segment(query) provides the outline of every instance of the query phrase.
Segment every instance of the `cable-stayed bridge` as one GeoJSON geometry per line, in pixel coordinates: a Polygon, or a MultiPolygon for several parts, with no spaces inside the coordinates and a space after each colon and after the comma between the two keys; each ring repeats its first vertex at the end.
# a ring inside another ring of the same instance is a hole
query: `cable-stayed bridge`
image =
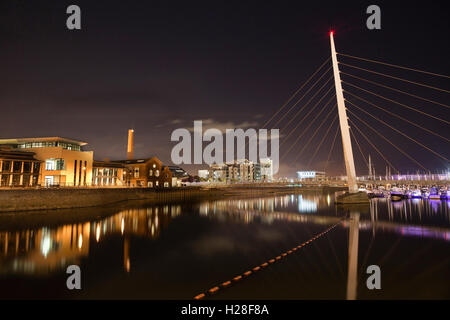
{"type": "MultiPolygon", "coordinates": [[[[450,135],[449,98],[450,76],[438,73],[343,53],[334,49],[334,33],[330,31],[331,54],[265,123],[262,127],[280,128],[281,135],[280,150],[280,163],[288,162],[300,169],[325,171],[341,169],[344,162],[350,192],[357,192],[356,173],[369,177],[368,182],[377,176],[391,177],[402,174],[430,175],[437,173],[449,176],[449,150],[450,135]]],[[[419,179],[413,183],[433,183],[433,179],[423,180],[419,179]]],[[[383,182],[395,183],[395,179],[385,178],[383,182]]]]}

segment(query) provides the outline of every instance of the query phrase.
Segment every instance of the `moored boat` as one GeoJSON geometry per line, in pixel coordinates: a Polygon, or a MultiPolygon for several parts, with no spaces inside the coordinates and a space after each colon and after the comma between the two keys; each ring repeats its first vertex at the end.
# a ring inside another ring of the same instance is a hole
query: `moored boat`
{"type": "Polygon", "coordinates": [[[411,198],[415,199],[420,198],[422,198],[422,192],[418,189],[416,189],[412,191],[411,194],[411,198]]]}
{"type": "Polygon", "coordinates": [[[384,192],[382,191],[384,190],[375,189],[372,193],[373,197],[378,198],[384,198],[385,196],[384,192]]]}
{"type": "Polygon", "coordinates": [[[441,196],[437,188],[433,187],[430,189],[430,193],[428,197],[431,200],[440,200],[441,198],[441,196]]]}
{"type": "Polygon", "coordinates": [[[399,201],[403,199],[404,198],[404,194],[403,190],[397,187],[395,187],[391,189],[390,196],[392,201],[399,201]]]}
{"type": "Polygon", "coordinates": [[[410,199],[412,196],[412,191],[410,190],[405,190],[404,193],[404,199],[410,199]]]}
{"type": "Polygon", "coordinates": [[[450,200],[450,191],[448,190],[442,190],[440,193],[440,199],[445,200],[450,200]]]}

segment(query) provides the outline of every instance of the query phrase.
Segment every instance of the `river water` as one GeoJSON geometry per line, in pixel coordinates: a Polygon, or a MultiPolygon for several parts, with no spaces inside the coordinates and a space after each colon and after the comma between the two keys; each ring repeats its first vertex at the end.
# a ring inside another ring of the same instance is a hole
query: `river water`
{"type": "Polygon", "coordinates": [[[372,199],[369,206],[351,207],[339,207],[334,205],[334,193],[307,193],[244,199],[235,199],[156,205],[136,202],[93,208],[0,214],[0,298],[127,299],[190,299],[230,280],[232,284],[207,297],[211,299],[345,299],[351,297],[358,299],[450,299],[450,201],[407,200],[392,202],[388,199],[372,199]],[[298,246],[319,234],[334,224],[338,224],[334,229],[269,266],[256,271],[252,269],[298,246]],[[70,265],[79,265],[81,272],[81,290],[68,290],[66,268],[70,265]],[[381,289],[368,290],[366,281],[369,276],[365,271],[370,264],[380,266],[381,289]],[[251,270],[252,274],[235,282],[233,278],[251,270]],[[356,261],[352,268],[349,261],[356,261]],[[351,233],[354,240],[348,241],[351,233]]]}

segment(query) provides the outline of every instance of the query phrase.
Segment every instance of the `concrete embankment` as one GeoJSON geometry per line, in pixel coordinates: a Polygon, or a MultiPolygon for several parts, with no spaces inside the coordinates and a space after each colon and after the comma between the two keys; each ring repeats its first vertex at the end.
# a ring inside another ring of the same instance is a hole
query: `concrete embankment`
{"type": "Polygon", "coordinates": [[[61,209],[99,206],[123,201],[134,200],[145,200],[159,202],[190,201],[240,196],[266,196],[306,191],[309,189],[286,187],[249,187],[205,188],[188,187],[186,188],[166,189],[128,188],[81,188],[41,189],[6,189],[0,190],[0,212],[28,211],[35,210],[61,209]]]}

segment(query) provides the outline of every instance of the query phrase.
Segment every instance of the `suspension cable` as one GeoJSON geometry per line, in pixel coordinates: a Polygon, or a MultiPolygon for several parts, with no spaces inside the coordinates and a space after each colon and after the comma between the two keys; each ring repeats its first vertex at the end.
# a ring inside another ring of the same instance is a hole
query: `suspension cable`
{"type": "Polygon", "coordinates": [[[376,63],[389,66],[407,70],[412,71],[418,72],[431,75],[447,78],[450,78],[450,76],[434,73],[421,70],[412,68],[405,67],[393,64],[391,64],[379,61],[368,59],[354,56],[341,53],[336,53],[342,56],[344,56],[360,60],[376,63]]]}
{"type": "MultiPolygon", "coordinates": [[[[351,102],[347,100],[349,103],[358,109],[363,112],[380,122],[387,126],[393,130],[400,134],[419,145],[431,152],[437,156],[443,159],[448,162],[450,161],[445,157],[441,155],[433,150],[427,147],[421,143],[405,134],[399,130],[392,126],[375,116],[374,116],[363,109],[357,106],[351,102]]],[[[354,115],[350,110],[347,111],[351,112],[354,115]]]]}
{"type": "Polygon", "coordinates": [[[340,62],[339,64],[349,67],[364,71],[383,76],[397,80],[409,83],[428,88],[436,90],[447,93],[450,93],[450,91],[443,89],[435,87],[420,83],[412,81],[397,77],[392,76],[382,73],[370,70],[363,68],[358,67],[340,62]]]}
{"type": "Polygon", "coordinates": [[[313,139],[319,130],[326,121],[333,111],[337,104],[335,104],[329,112],[322,122],[316,129],[307,142],[302,148],[299,152],[294,160],[294,164],[296,162],[298,158],[306,148],[313,139]]]}
{"type": "Polygon", "coordinates": [[[385,88],[401,93],[405,94],[418,99],[442,106],[448,108],[450,108],[450,106],[445,104],[440,103],[432,100],[421,97],[407,92],[393,88],[389,86],[384,85],[374,81],[369,80],[344,72],[339,72],[345,75],[350,76],[369,83],[385,88]]]}
{"type": "Polygon", "coordinates": [[[322,64],[300,87],[297,91],[296,90],[292,96],[275,112],[270,119],[266,121],[264,125],[261,127],[265,128],[266,125],[285,107],[305,86],[319,71],[330,59],[330,57],[328,57],[322,64]]]}
{"type": "Polygon", "coordinates": [[[349,130],[356,143],[361,154],[364,160],[364,161],[368,168],[369,168],[369,166],[368,162],[365,157],[361,147],[356,137],[356,136],[351,128],[349,129],[351,130],[349,130]]]}
{"type": "Polygon", "coordinates": [[[450,124],[450,122],[440,118],[424,112],[409,106],[396,101],[385,97],[378,94],[362,88],[353,84],[349,83],[345,81],[341,81],[344,83],[351,86],[378,97],[391,102],[399,105],[405,108],[409,109],[427,116],[445,123],[448,124],[450,124]]]}
{"type": "MultiPolygon", "coordinates": [[[[326,85],[333,79],[333,76],[331,76],[314,94],[291,118],[288,122],[285,127],[287,128],[308,104],[314,99],[325,86],[326,85]]],[[[332,90],[333,86],[328,89],[328,90],[324,95],[324,96],[326,95],[332,90]]]]}
{"type": "Polygon", "coordinates": [[[336,131],[330,150],[328,154],[327,160],[325,164],[324,171],[326,171],[326,169],[327,169],[330,157],[335,144],[336,139],[339,132],[339,126],[338,124],[336,131]]]}
{"type": "Polygon", "coordinates": [[[368,127],[371,129],[386,141],[390,144],[407,157],[421,167],[427,171],[429,171],[429,169],[428,169],[407,153],[394,144],[390,141],[366,122],[359,117],[350,110],[348,110],[350,114],[351,114],[357,118],[357,119],[363,123],[368,127]]]}
{"type": "Polygon", "coordinates": [[[307,167],[309,168],[310,165],[312,161],[315,157],[317,153],[324,141],[326,137],[327,137],[330,130],[333,126],[338,116],[337,114],[336,114],[327,130],[321,140],[313,154],[310,158],[309,163],[308,161],[307,167]]]}
{"type": "MultiPolygon", "coordinates": [[[[274,125],[271,127],[274,128],[289,114],[289,113],[292,109],[300,103],[303,99],[315,86],[331,69],[333,67],[329,67],[312,85],[297,101],[297,102],[290,107],[288,111],[284,113],[282,117],[278,119],[274,125]]],[[[310,102],[308,100],[308,103],[303,106],[296,114],[294,117],[310,102]]],[[[331,76],[327,81],[326,83],[328,83],[332,78],[331,76]]],[[[323,87],[323,86],[318,90],[319,92],[323,87]]]]}
{"type": "MultiPolygon", "coordinates": [[[[350,95],[355,98],[360,100],[381,110],[402,120],[411,124],[419,128],[432,134],[445,140],[450,143],[450,139],[447,138],[436,133],[435,132],[421,126],[403,117],[376,105],[352,93],[348,91],[344,92],[350,95]]],[[[351,101],[345,100],[349,102],[351,101]]]]}
{"type": "MultiPolygon", "coordinates": [[[[308,112],[297,124],[289,133],[284,139],[281,143],[281,145],[282,145],[299,126],[316,108],[320,103],[332,89],[332,86],[320,99],[308,112]]],[[[324,108],[329,104],[334,97],[335,96],[334,93],[323,107],[324,108]]],[[[295,117],[291,118],[294,119],[295,117]]]]}
{"type": "MultiPolygon", "coordinates": [[[[309,128],[315,121],[326,108],[330,102],[331,102],[334,97],[334,94],[323,107],[320,111],[320,112],[316,114],[316,115],[313,119],[309,124],[291,145],[289,149],[287,151],[282,158],[284,158],[290,151],[294,146],[297,141],[306,133],[309,128]]],[[[299,125],[306,117],[304,117],[297,125],[293,130],[295,130],[299,125]]],[[[311,112],[313,109],[310,110],[310,111],[311,112]]],[[[287,140],[285,138],[285,140],[283,142],[287,140]]],[[[282,145],[281,143],[280,146],[282,145]]]]}
{"type": "Polygon", "coordinates": [[[399,169],[398,171],[381,152],[367,137],[356,125],[351,119],[348,119],[349,121],[366,140],[380,155],[393,169],[399,173],[399,169]]]}

